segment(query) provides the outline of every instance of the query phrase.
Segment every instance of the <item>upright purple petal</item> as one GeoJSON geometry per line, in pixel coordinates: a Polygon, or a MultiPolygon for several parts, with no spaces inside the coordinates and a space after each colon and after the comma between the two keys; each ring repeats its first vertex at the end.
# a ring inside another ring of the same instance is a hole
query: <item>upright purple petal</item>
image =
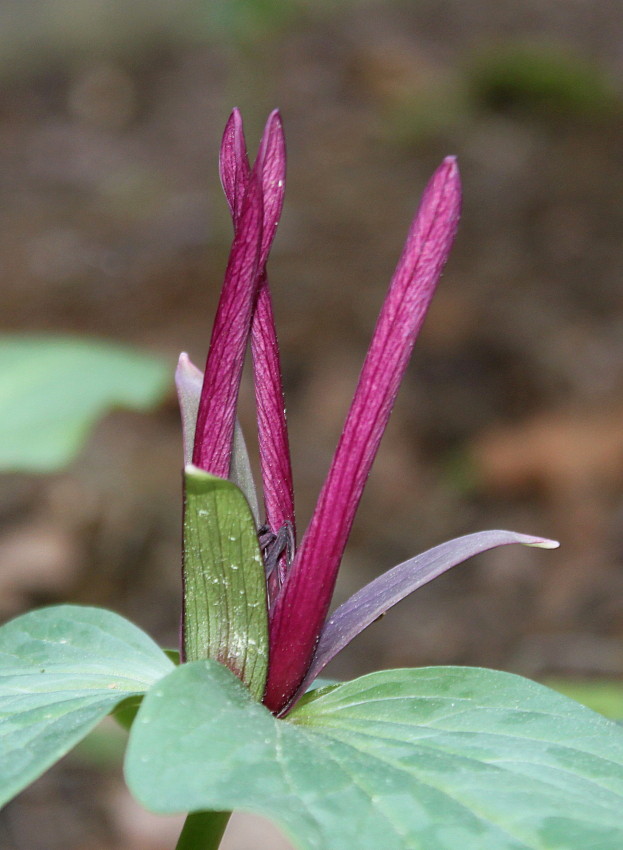
{"type": "MultiPolygon", "coordinates": [[[[285,189],[285,178],[286,162],[285,139],[279,110],[274,110],[268,117],[262,137],[253,171],[256,175],[262,189],[263,201],[263,227],[262,246],[259,264],[260,271],[265,266],[282,211],[285,189]]],[[[236,229],[240,214],[241,204],[251,173],[249,164],[242,120],[239,111],[234,109],[228,120],[222,139],[219,164],[221,181],[236,229]]]]}
{"type": "Polygon", "coordinates": [[[240,215],[242,200],[244,196],[250,173],[242,120],[239,110],[235,108],[230,115],[223,134],[220,152],[219,167],[222,186],[229,205],[234,223],[236,223],[240,215]]]}
{"type": "MultiPolygon", "coordinates": [[[[279,111],[275,110],[270,115],[266,123],[253,171],[261,185],[263,200],[263,228],[262,245],[258,269],[259,281],[251,334],[251,345],[254,367],[260,455],[267,524],[274,534],[287,523],[294,529],[294,509],[293,486],[279,353],[272,306],[265,267],[282,210],[285,188],[286,159],[285,140],[279,111]]],[[[235,229],[237,226],[237,198],[242,195],[251,173],[248,162],[242,122],[238,109],[233,111],[223,137],[220,162],[221,180],[231,210],[235,229]]],[[[284,565],[283,558],[280,567],[280,578],[283,579],[284,565]]]]}
{"type": "Polygon", "coordinates": [[[460,181],[455,158],[447,158],[435,173],[425,192],[385,300],[362,371],[354,398],[328,475],[311,521],[272,614],[270,643],[271,656],[265,703],[274,712],[287,704],[305,676],[330,604],[338,568],[365,482],[373,462],[413,346],[454,238],[460,211],[460,181]]]}
{"type": "Polygon", "coordinates": [[[476,555],[500,546],[518,544],[547,549],[558,548],[558,541],[501,530],[492,530],[469,534],[441,544],[392,568],[365,586],[334,611],[323,627],[312,663],[297,693],[302,694],[320,674],[329,662],[358,635],[392,607],[414,591],[453,567],[462,563],[476,555]]]}
{"type": "MultiPolygon", "coordinates": [[[[280,358],[268,283],[265,275],[260,284],[252,326],[251,345],[253,358],[259,442],[266,520],[271,531],[276,534],[284,525],[289,525],[295,537],[294,492],[286,418],[281,376],[280,358]]],[[[280,586],[285,576],[285,558],[278,564],[278,574],[275,578],[280,586]]],[[[278,587],[271,587],[273,593],[278,587]]]]}
{"type": "Polygon", "coordinates": [[[227,478],[230,467],[236,410],[241,375],[257,289],[258,262],[262,239],[262,199],[260,186],[255,178],[251,177],[242,201],[239,222],[234,238],[211,338],[197,420],[193,458],[194,465],[214,475],[227,478]]]}
{"type": "Polygon", "coordinates": [[[286,157],[285,139],[280,115],[278,110],[274,110],[268,117],[262,137],[253,171],[256,173],[262,187],[264,211],[262,246],[260,258],[260,270],[264,269],[282,212],[285,191],[286,157]]]}
{"type": "MultiPolygon", "coordinates": [[[[295,528],[293,485],[278,343],[267,276],[262,268],[251,334],[251,348],[253,357],[260,455],[267,523],[274,534],[283,526],[289,524],[294,534],[295,528]]],[[[282,210],[285,187],[286,157],[284,134],[279,113],[275,110],[268,119],[254,168],[262,184],[264,204],[264,229],[261,261],[267,259],[282,210]]],[[[277,575],[270,581],[274,585],[277,578],[279,586],[285,575],[285,559],[281,559],[277,575]]]]}

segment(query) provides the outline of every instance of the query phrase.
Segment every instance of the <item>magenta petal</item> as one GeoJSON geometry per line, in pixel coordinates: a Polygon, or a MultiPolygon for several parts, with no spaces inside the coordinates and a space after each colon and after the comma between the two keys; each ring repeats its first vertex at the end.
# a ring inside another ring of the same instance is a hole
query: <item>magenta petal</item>
{"type": "MultiPolygon", "coordinates": [[[[281,376],[280,359],[268,283],[265,276],[260,284],[252,326],[251,344],[254,366],[255,385],[260,455],[267,523],[274,534],[288,522],[295,533],[293,482],[281,376]]],[[[284,578],[282,569],[280,579],[284,578]]]]}
{"type": "Polygon", "coordinates": [[[260,187],[252,176],[242,202],[239,224],[236,230],[211,338],[197,420],[193,458],[193,464],[214,475],[224,478],[228,477],[231,459],[236,407],[241,375],[250,327],[257,286],[258,262],[262,236],[262,201],[260,187]]]}
{"type": "Polygon", "coordinates": [[[274,712],[286,705],[305,675],[329,607],[339,565],[361,495],[390,413],[415,340],[454,239],[460,211],[460,181],[455,158],[447,158],[434,174],[425,192],[385,300],[362,371],[354,398],[328,475],[311,521],[274,609],[271,624],[271,657],[265,703],[274,712]]]}
{"type": "Polygon", "coordinates": [[[557,541],[500,530],[493,530],[470,534],[441,544],[394,567],[365,586],[334,611],[323,627],[312,663],[297,693],[303,693],[330,661],[360,633],[388,610],[418,588],[455,566],[478,554],[503,545],[518,544],[549,549],[559,547],[557,541]]]}
{"type": "Polygon", "coordinates": [[[242,202],[250,174],[250,167],[248,161],[242,119],[239,111],[237,108],[232,111],[225,128],[223,135],[220,152],[219,167],[222,186],[229,205],[234,223],[239,218],[242,202]]]}
{"type": "MultiPolygon", "coordinates": [[[[275,534],[287,522],[294,532],[294,507],[293,486],[278,344],[269,289],[264,269],[282,210],[285,187],[286,158],[285,141],[280,115],[276,109],[267,120],[253,172],[261,184],[263,199],[263,235],[259,269],[260,278],[252,323],[251,342],[254,366],[260,454],[267,524],[275,534]]],[[[226,127],[221,150],[221,179],[236,226],[236,198],[242,193],[249,178],[249,169],[241,117],[235,109],[226,127]]],[[[284,563],[280,567],[280,578],[283,579],[284,563]]]]}
{"type": "Polygon", "coordinates": [[[262,246],[259,265],[261,270],[265,266],[280,218],[283,206],[285,189],[286,159],[285,139],[280,115],[278,110],[274,110],[267,120],[254,168],[262,187],[264,211],[262,246]]]}
{"type": "MultiPolygon", "coordinates": [[[[287,523],[295,535],[293,482],[281,374],[279,351],[268,282],[262,263],[266,262],[282,211],[285,188],[286,160],[285,140],[279,112],[273,111],[267,121],[254,169],[260,178],[263,191],[264,213],[264,231],[260,265],[262,269],[251,333],[251,346],[253,358],[261,467],[267,524],[275,534],[287,523]]],[[[284,578],[287,564],[284,556],[268,583],[271,597],[275,595],[284,578]]]]}
{"type": "MultiPolygon", "coordinates": [[[[262,247],[259,265],[261,270],[267,262],[269,252],[282,211],[285,189],[286,156],[285,141],[281,119],[278,110],[274,110],[267,120],[261,141],[254,169],[262,188],[264,210],[262,247]]],[[[239,217],[241,200],[244,195],[251,171],[249,166],[242,119],[238,110],[234,109],[227,123],[223,136],[219,160],[221,182],[230,208],[235,228],[239,217]]]]}

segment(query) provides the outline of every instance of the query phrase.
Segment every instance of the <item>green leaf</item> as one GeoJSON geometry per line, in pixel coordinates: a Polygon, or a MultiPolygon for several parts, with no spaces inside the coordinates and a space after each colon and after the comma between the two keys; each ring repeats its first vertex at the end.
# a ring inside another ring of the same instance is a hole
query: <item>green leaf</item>
{"type": "Polygon", "coordinates": [[[287,720],[277,720],[257,703],[228,671],[213,662],[197,662],[179,667],[147,693],[131,733],[126,759],[126,778],[134,794],[146,807],[158,812],[243,809],[264,815],[277,822],[301,849],[313,850],[519,850],[619,850],[623,845],[623,731],[615,724],[547,688],[511,674],[471,668],[438,668],[386,671],[308,694],[287,720]]]}
{"type": "Polygon", "coordinates": [[[147,410],[163,398],[169,384],[169,370],[166,362],[121,346],[75,338],[35,336],[1,336],[0,341],[0,471],[51,472],[67,464],[80,448],[91,427],[101,416],[114,407],[124,407],[134,410],[147,410]]]}
{"type": "Polygon", "coordinates": [[[90,731],[101,719],[129,696],[143,693],[155,682],[170,672],[174,665],[148,636],[123,618],[106,610],[67,605],[38,610],[19,617],[0,628],[0,805],[4,804],[64,755],[90,731]]]}
{"type": "Polygon", "coordinates": [[[184,553],[184,640],[186,659],[190,661],[211,658],[224,664],[246,684],[255,698],[260,700],[264,694],[268,657],[268,622],[265,572],[259,547],[255,523],[249,505],[239,488],[230,481],[213,476],[189,464],[185,470],[184,553]]]}

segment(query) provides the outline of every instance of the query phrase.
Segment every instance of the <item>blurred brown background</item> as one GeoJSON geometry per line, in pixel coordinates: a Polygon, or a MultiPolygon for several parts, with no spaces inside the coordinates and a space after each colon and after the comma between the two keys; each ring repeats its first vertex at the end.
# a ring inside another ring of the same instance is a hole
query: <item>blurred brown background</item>
{"type": "MultiPolygon", "coordinates": [[[[174,359],[184,349],[202,366],[229,245],[230,223],[218,182],[217,157],[221,130],[232,106],[242,108],[252,157],[267,113],[280,106],[288,140],[289,176],[285,210],[270,266],[284,368],[300,528],[305,526],[332,454],[386,287],[424,183],[446,153],[458,154],[466,199],[459,237],[415,353],[358,517],[337,591],[340,600],[389,566],[452,536],[496,526],[556,537],[564,544],[553,554],[514,546],[480,557],[422,589],[359,639],[329,672],[348,677],[381,667],[453,663],[491,666],[539,677],[555,674],[618,677],[623,674],[623,84],[623,5],[611,0],[348,2],[338,4],[297,0],[103,0],[0,0],[0,319],[3,330],[73,332],[129,342],[174,359]]],[[[180,432],[173,388],[169,402],[153,415],[114,413],[98,426],[82,454],[66,472],[49,477],[3,476],[0,480],[0,615],[5,619],[35,605],[66,601],[106,606],[124,614],[167,645],[175,645],[179,612],[180,432]]],[[[165,850],[174,846],[176,825],[141,814],[124,792],[118,769],[108,766],[112,730],[41,780],[0,815],[0,847],[7,850],[165,850]]],[[[259,829],[240,825],[229,838],[231,850],[263,846],[259,829]]],[[[254,433],[249,383],[242,397],[246,431],[254,433]]]]}

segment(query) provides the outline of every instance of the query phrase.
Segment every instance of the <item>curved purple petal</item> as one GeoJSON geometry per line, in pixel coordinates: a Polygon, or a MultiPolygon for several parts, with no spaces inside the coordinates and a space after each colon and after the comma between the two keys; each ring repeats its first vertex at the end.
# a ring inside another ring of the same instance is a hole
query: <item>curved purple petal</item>
{"type": "Polygon", "coordinates": [[[256,179],[251,175],[242,203],[239,224],[236,230],[212,334],[197,419],[193,457],[194,465],[221,478],[228,478],[231,460],[236,408],[241,376],[257,290],[258,263],[262,237],[262,195],[256,179]]]}
{"type": "Polygon", "coordinates": [[[393,606],[417,589],[453,567],[480,553],[503,545],[518,544],[549,549],[558,547],[558,541],[500,530],[492,530],[470,534],[441,544],[394,567],[365,586],[335,610],[324,625],[312,662],[298,693],[303,693],[312,682],[335,656],[366,628],[393,606]]]}
{"type": "Polygon", "coordinates": [[[449,157],[438,168],[426,189],[384,302],[347,419],[332,464],[304,538],[273,610],[271,622],[271,657],[265,704],[276,712],[288,703],[305,675],[329,607],[340,562],[362,492],[386,425],[415,341],[455,236],[460,210],[460,181],[455,158],[449,157]]]}
{"type": "MultiPolygon", "coordinates": [[[[293,484],[278,344],[268,282],[264,268],[282,211],[285,188],[286,164],[285,138],[279,113],[276,109],[270,115],[266,123],[253,171],[261,185],[263,200],[263,228],[262,245],[258,267],[259,280],[251,331],[251,348],[253,356],[261,467],[267,524],[274,534],[287,523],[294,529],[294,505],[293,484]]],[[[242,122],[238,109],[234,110],[228,122],[223,138],[220,161],[221,180],[232,214],[235,229],[238,225],[236,200],[243,192],[250,175],[242,122]]],[[[282,558],[278,573],[273,580],[283,580],[285,564],[282,558]]]]}

